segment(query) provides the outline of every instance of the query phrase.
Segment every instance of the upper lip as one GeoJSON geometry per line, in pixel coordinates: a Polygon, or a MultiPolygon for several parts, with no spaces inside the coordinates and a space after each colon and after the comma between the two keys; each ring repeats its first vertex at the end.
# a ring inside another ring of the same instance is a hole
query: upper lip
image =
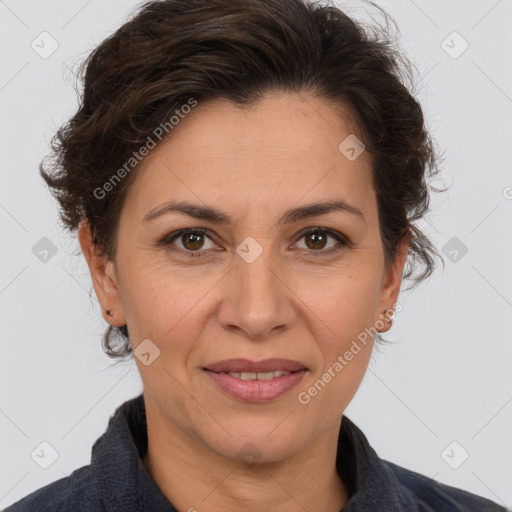
{"type": "Polygon", "coordinates": [[[275,358],[258,361],[253,361],[241,358],[235,358],[237,359],[232,359],[215,362],[207,365],[203,368],[215,372],[244,372],[261,373],[281,370],[291,372],[303,369],[307,369],[305,365],[298,361],[280,358],[275,358]]]}

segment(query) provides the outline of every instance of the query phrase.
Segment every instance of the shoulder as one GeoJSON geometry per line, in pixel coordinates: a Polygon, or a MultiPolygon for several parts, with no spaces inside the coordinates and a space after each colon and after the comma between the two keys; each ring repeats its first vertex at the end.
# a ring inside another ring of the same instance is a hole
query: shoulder
{"type": "Polygon", "coordinates": [[[58,480],[36,490],[6,508],[3,512],[93,512],[98,509],[93,499],[91,489],[90,466],[88,465],[77,469],[69,476],[58,480]]]}
{"type": "Polygon", "coordinates": [[[507,512],[508,509],[492,501],[480,496],[461,489],[444,484],[426,476],[403,467],[389,461],[383,460],[383,462],[395,475],[402,486],[415,496],[416,500],[426,507],[425,511],[446,512],[507,512]]]}

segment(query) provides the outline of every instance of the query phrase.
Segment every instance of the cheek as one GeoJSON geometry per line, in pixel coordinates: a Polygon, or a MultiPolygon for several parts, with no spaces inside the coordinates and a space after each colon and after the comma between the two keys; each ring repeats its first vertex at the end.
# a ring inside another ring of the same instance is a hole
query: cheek
{"type": "MultiPolygon", "coordinates": [[[[326,419],[335,417],[348,406],[364,378],[372,352],[373,342],[373,332],[369,329],[375,323],[375,311],[378,304],[376,287],[368,280],[356,278],[350,280],[342,279],[334,283],[322,302],[322,297],[318,297],[318,303],[314,316],[320,319],[312,329],[320,350],[322,359],[314,374],[301,389],[298,398],[300,403],[308,407],[311,417],[322,416],[326,419]]],[[[310,304],[312,310],[314,305],[310,304]]]]}
{"type": "Polygon", "coordinates": [[[210,277],[195,275],[190,269],[186,271],[177,269],[170,271],[169,267],[159,261],[151,263],[149,258],[144,260],[139,262],[132,260],[132,264],[124,267],[124,283],[130,283],[122,289],[123,309],[130,327],[130,332],[134,348],[143,340],[149,338],[159,347],[164,357],[172,345],[173,361],[178,361],[180,352],[185,357],[194,341],[199,338],[208,314],[207,308],[211,301],[208,297],[212,292],[216,281],[210,273],[210,277]]]}
{"type": "Polygon", "coordinates": [[[315,322],[316,327],[312,327],[325,347],[334,350],[340,350],[366,328],[374,324],[378,316],[380,282],[375,268],[365,267],[354,271],[342,270],[322,276],[317,275],[312,278],[301,278],[300,283],[296,289],[297,295],[305,305],[304,314],[315,322]]]}

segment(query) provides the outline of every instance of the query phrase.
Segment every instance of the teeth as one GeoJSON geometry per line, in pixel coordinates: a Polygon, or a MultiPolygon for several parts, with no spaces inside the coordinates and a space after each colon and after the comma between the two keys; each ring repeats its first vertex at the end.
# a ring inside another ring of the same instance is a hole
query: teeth
{"type": "Polygon", "coordinates": [[[256,375],[258,380],[270,380],[274,378],[274,372],[270,371],[271,372],[267,372],[257,373],[256,375]]]}
{"type": "Polygon", "coordinates": [[[221,372],[223,373],[227,373],[231,376],[243,380],[269,380],[291,373],[287,371],[272,371],[270,372],[261,372],[257,373],[251,372],[221,372]]]}

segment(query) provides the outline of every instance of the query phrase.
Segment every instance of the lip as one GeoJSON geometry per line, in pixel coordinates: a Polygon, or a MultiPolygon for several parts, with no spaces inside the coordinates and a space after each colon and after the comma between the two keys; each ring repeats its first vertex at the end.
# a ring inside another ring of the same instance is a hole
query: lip
{"type": "Polygon", "coordinates": [[[298,385],[308,370],[304,368],[285,375],[268,380],[242,380],[225,373],[219,373],[203,368],[203,372],[223,391],[232,396],[242,401],[255,403],[266,402],[273,400],[283,395],[298,385]]]}
{"type": "Polygon", "coordinates": [[[275,358],[258,361],[253,361],[241,358],[235,358],[237,359],[232,359],[215,362],[207,365],[203,369],[218,373],[223,372],[248,372],[257,373],[275,371],[281,370],[285,371],[294,372],[301,370],[305,370],[309,369],[301,362],[282,358],[275,358]]]}

